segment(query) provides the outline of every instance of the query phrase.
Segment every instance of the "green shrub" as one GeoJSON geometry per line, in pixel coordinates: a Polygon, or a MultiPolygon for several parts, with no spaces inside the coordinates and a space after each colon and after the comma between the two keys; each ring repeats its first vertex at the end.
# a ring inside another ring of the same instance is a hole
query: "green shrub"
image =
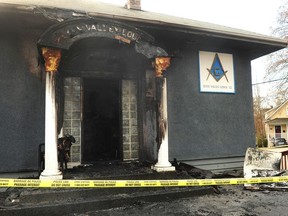
{"type": "Polygon", "coordinates": [[[257,147],[259,148],[263,147],[267,147],[268,146],[268,142],[266,138],[264,137],[258,137],[257,140],[257,147]]]}

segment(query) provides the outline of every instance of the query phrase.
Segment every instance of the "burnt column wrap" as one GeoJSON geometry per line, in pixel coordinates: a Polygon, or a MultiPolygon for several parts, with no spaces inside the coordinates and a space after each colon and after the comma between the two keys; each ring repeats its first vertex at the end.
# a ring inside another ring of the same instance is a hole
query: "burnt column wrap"
{"type": "Polygon", "coordinates": [[[175,171],[175,167],[173,167],[169,161],[168,140],[168,123],[167,100],[167,83],[165,75],[162,73],[170,66],[170,62],[171,58],[169,57],[156,57],[154,64],[155,71],[156,73],[157,87],[159,90],[157,101],[158,101],[158,122],[157,120],[158,128],[158,161],[153,168],[154,169],[159,172],[171,171],[175,171]]]}
{"type": "Polygon", "coordinates": [[[40,174],[40,179],[62,179],[63,177],[62,173],[58,169],[57,142],[57,107],[55,90],[56,84],[56,75],[58,67],[60,62],[61,56],[61,50],[57,49],[47,48],[42,48],[42,55],[44,59],[45,63],[46,81],[45,104],[45,167],[44,171],[40,174]]]}

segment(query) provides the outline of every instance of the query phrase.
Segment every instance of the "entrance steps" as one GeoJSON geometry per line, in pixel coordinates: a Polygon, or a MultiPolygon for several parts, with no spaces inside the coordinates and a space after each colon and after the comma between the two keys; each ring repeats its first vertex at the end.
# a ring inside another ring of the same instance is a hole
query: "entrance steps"
{"type": "MultiPolygon", "coordinates": [[[[26,216],[39,215],[43,216],[60,215],[73,215],[73,213],[82,213],[104,209],[131,206],[143,203],[169,201],[177,199],[215,193],[212,187],[152,187],[150,188],[93,188],[89,189],[77,188],[8,188],[0,190],[0,216],[6,216],[15,215],[26,216]]],[[[158,173],[151,170],[150,165],[134,162],[127,163],[121,162],[104,162],[91,165],[85,165],[67,170],[64,174],[64,179],[83,180],[145,180],[182,179],[193,178],[185,171],[178,171],[162,173],[158,173]]]]}
{"type": "Polygon", "coordinates": [[[185,187],[186,188],[118,188],[96,189],[29,189],[11,190],[9,195],[6,198],[2,191],[1,197],[6,199],[1,203],[0,210],[0,216],[21,215],[26,216],[38,215],[36,216],[66,215],[74,213],[82,213],[104,209],[137,205],[138,203],[153,202],[170,201],[177,199],[188,197],[204,195],[213,193],[213,189],[206,187],[189,188],[185,187]]]}

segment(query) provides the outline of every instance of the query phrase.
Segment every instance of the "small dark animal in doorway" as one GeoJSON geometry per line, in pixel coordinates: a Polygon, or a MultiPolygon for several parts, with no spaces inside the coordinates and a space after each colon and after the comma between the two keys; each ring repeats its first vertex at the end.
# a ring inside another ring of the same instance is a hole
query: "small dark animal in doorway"
{"type": "Polygon", "coordinates": [[[64,137],[58,138],[57,148],[58,150],[58,162],[60,163],[60,167],[61,171],[67,170],[67,162],[69,161],[70,157],[70,150],[73,142],[74,144],[76,140],[75,139],[72,135],[66,134],[64,137]],[[64,166],[65,164],[65,168],[64,166]]]}
{"type": "MultiPolygon", "coordinates": [[[[64,164],[65,165],[65,169],[67,169],[67,162],[69,161],[70,155],[70,150],[73,142],[74,144],[76,140],[75,139],[72,135],[66,134],[64,137],[58,138],[57,144],[58,156],[58,161],[60,165],[60,168],[63,172],[64,168],[64,164]]],[[[45,167],[45,143],[41,143],[38,148],[38,172],[39,176],[44,169],[45,167]]]]}

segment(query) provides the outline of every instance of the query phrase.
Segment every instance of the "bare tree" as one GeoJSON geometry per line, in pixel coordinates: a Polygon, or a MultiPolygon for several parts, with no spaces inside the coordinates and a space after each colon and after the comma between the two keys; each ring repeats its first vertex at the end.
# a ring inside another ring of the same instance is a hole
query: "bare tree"
{"type": "MultiPolygon", "coordinates": [[[[270,54],[267,61],[268,65],[265,76],[265,82],[262,84],[272,83],[271,89],[269,89],[269,93],[264,97],[260,97],[260,90],[257,84],[254,94],[254,121],[256,133],[257,146],[262,147],[267,146],[267,142],[265,130],[265,120],[264,113],[268,110],[273,106],[281,105],[284,101],[288,100],[288,52],[287,48],[274,53],[270,54]]],[[[282,39],[288,40],[288,0],[282,0],[282,5],[278,8],[277,24],[272,30],[272,34],[277,37],[284,38],[282,39]]]]}
{"type": "MultiPolygon", "coordinates": [[[[274,53],[269,56],[269,63],[265,77],[266,80],[275,81],[273,86],[274,90],[272,94],[275,100],[273,101],[277,104],[281,103],[288,99],[288,52],[287,48],[274,53]]],[[[283,0],[281,5],[278,10],[277,25],[273,29],[272,35],[288,40],[288,0],[283,0]]]]}
{"type": "Polygon", "coordinates": [[[257,146],[260,147],[267,147],[267,142],[265,130],[264,114],[266,110],[263,109],[263,102],[264,98],[260,96],[260,91],[258,86],[257,86],[253,100],[254,116],[254,123],[256,134],[256,138],[257,146]]]}

